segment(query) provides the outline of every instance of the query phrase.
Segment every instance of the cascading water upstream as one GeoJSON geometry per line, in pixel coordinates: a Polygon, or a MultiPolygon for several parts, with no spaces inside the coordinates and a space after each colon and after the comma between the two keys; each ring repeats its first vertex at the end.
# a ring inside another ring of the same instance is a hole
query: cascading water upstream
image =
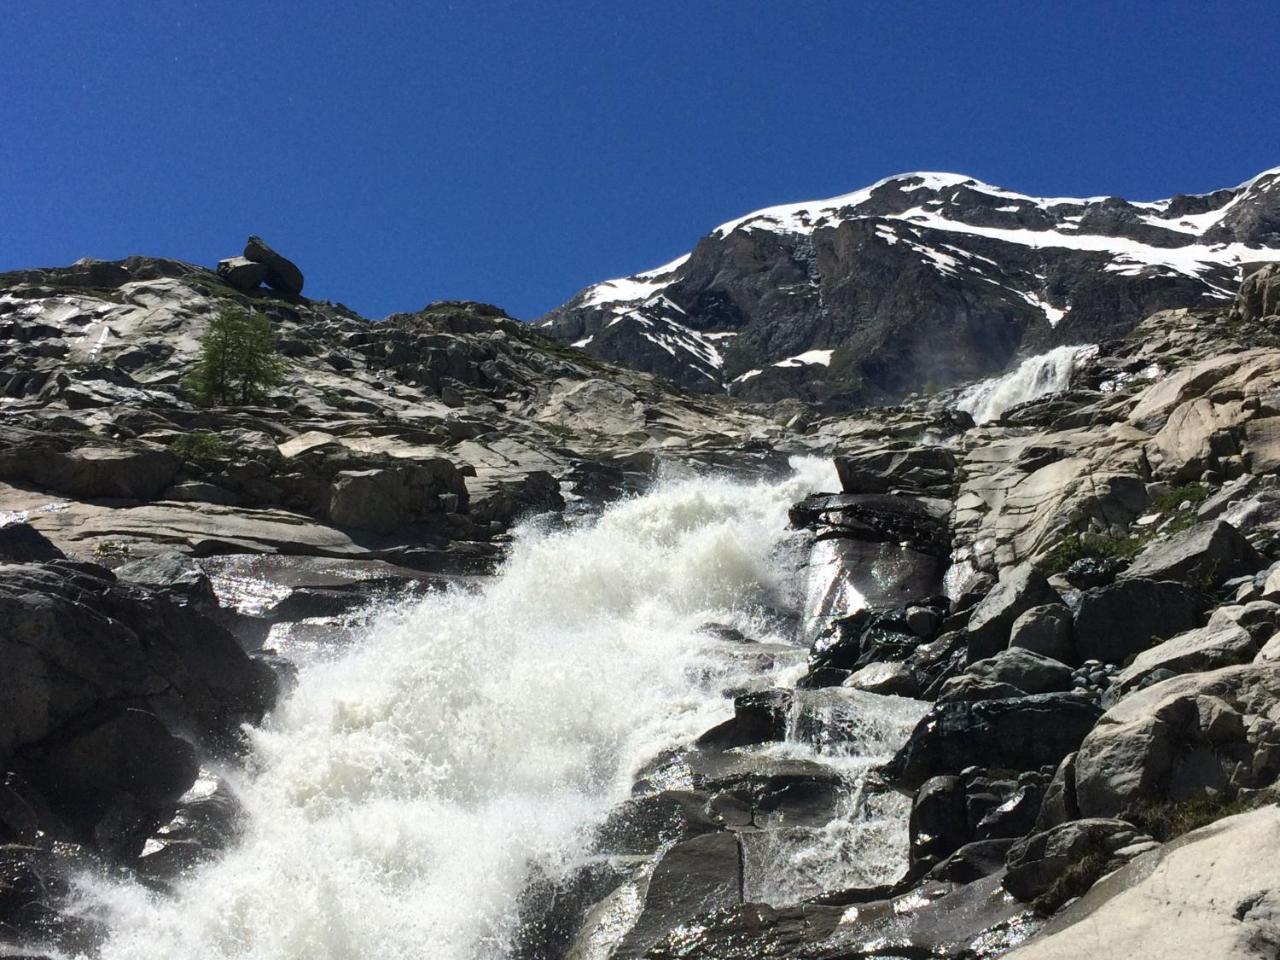
{"type": "Polygon", "coordinates": [[[1019,404],[1067,389],[1072,375],[1079,363],[1097,352],[1097,345],[1073,345],[1058,347],[1043,354],[1031,357],[1021,362],[1017,368],[1004,375],[979,382],[963,391],[957,401],[956,406],[972,415],[976,423],[985,423],[997,419],[1005,411],[1019,404]]]}
{"type": "Polygon", "coordinates": [[[251,732],[251,769],[235,786],[245,814],[242,832],[234,847],[162,895],[132,884],[84,879],[81,910],[104,918],[110,932],[100,954],[106,960],[191,957],[260,960],[374,957],[502,958],[517,924],[516,905],[532,870],[561,876],[586,854],[592,828],[629,792],[635,771],[664,749],[687,741],[726,715],[724,691],[745,680],[746,666],[699,628],[709,620],[732,624],[762,640],[787,641],[767,634],[758,603],[797,605],[782,557],[789,542],[787,508],[807,493],[836,487],[830,463],[804,459],[788,481],[750,484],[715,477],[673,481],[608,509],[596,522],[566,531],[527,526],[518,532],[505,568],[482,592],[449,592],[391,605],[372,618],[362,637],[345,651],[302,665],[297,686],[263,727],[251,732]]]}

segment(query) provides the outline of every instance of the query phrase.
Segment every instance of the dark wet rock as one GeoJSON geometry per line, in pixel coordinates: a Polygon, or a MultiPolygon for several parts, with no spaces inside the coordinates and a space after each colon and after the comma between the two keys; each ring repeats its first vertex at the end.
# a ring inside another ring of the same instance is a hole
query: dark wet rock
{"type": "Polygon", "coordinates": [[[914,672],[905,662],[872,662],[851,673],[842,683],[843,686],[883,695],[892,695],[915,698],[920,695],[920,688],[914,672]]]}
{"type": "Polygon", "coordinates": [[[0,563],[41,563],[65,558],[64,554],[50,541],[26,522],[18,522],[0,526],[0,563]]]}
{"type": "Polygon", "coordinates": [[[150,835],[145,854],[136,861],[135,869],[149,883],[161,885],[179,880],[195,866],[216,856],[238,836],[243,814],[240,804],[222,783],[212,793],[179,802],[173,817],[150,835]]]}
{"type": "Polygon", "coordinates": [[[153,713],[129,708],[75,733],[62,732],[46,749],[43,761],[32,765],[38,772],[34,778],[54,804],[57,812],[99,850],[110,858],[124,860],[138,856],[147,837],[172,815],[176,801],[194,782],[199,770],[193,745],[173,735],[153,713]]]}
{"type": "Polygon", "coordinates": [[[701,916],[738,905],[741,901],[742,877],[742,856],[738,839],[732,833],[714,833],[703,835],[677,844],[666,852],[655,867],[647,887],[641,913],[612,956],[619,959],[646,957],[650,949],[675,929],[701,916]]]}
{"type": "Polygon", "coordinates": [[[1050,604],[1030,608],[1019,616],[1011,625],[1009,649],[1020,648],[1071,666],[1078,662],[1073,641],[1073,627],[1071,611],[1065,606],[1050,604]]]}
{"type": "MultiPolygon", "coordinates": [[[[0,936],[10,949],[21,943],[45,945],[51,953],[32,947],[32,960],[64,955],[64,951],[80,954],[101,938],[102,929],[94,920],[77,911],[67,909],[73,897],[73,878],[78,874],[93,874],[101,866],[87,849],[71,843],[45,841],[37,844],[0,844],[0,936]]],[[[11,956],[22,957],[27,954],[15,952],[11,956]]]]}
{"type": "Polygon", "coordinates": [[[847,613],[849,594],[860,596],[868,609],[881,611],[929,604],[942,590],[942,580],[949,557],[950,534],[947,522],[949,503],[928,498],[882,495],[815,495],[795,505],[790,512],[792,524],[813,530],[815,539],[810,554],[811,575],[827,581],[828,595],[816,599],[811,615],[821,620],[847,613]]]}
{"type": "Polygon", "coordinates": [[[250,291],[257,288],[267,279],[269,271],[267,264],[241,257],[233,257],[220,260],[217,265],[217,274],[231,286],[242,291],[250,291]]]}
{"type": "Polygon", "coordinates": [[[520,925],[507,954],[513,960],[545,960],[550,957],[566,956],[580,930],[590,923],[590,910],[628,878],[630,863],[612,858],[593,860],[570,872],[568,876],[552,877],[537,870],[527,883],[517,905],[520,925]]]}
{"type": "Polygon", "coordinates": [[[724,750],[759,743],[782,740],[786,736],[788,720],[793,698],[790,690],[777,689],[740,695],[734,700],[734,716],[708,731],[698,738],[696,745],[707,749],[724,750]]]}
{"type": "Polygon", "coordinates": [[[973,841],[965,844],[929,871],[929,879],[965,884],[998,872],[1004,868],[1007,852],[1014,842],[1011,836],[973,841]]]}
{"type": "Polygon", "coordinates": [[[931,776],[958,772],[972,766],[1030,770],[1057,763],[1066,755],[1078,747],[1103,711],[1090,699],[1073,693],[1048,693],[1016,698],[937,704],[917,726],[906,743],[883,769],[884,776],[899,789],[915,790],[931,776]]]}
{"type": "Polygon", "coordinates": [[[713,795],[713,813],[725,818],[726,826],[753,822],[760,827],[774,820],[796,826],[823,826],[836,816],[838,802],[847,786],[839,771],[828,765],[813,760],[778,758],[742,752],[679,751],[654,761],[642,774],[634,790],[643,796],[675,776],[692,783],[693,789],[713,795]],[[749,817],[743,817],[744,809],[751,812],[749,817]]]}
{"type": "Polygon", "coordinates": [[[1008,646],[1012,627],[1017,618],[1032,608],[1049,604],[1061,604],[1061,599],[1038,569],[1029,564],[1023,564],[1006,572],[992,590],[973,610],[967,627],[969,658],[970,662],[988,658],[1008,646]]]}
{"type": "Polygon", "coordinates": [[[680,842],[702,834],[716,832],[725,828],[724,818],[712,810],[712,794],[698,791],[667,790],[630,799],[613,809],[596,833],[595,848],[602,853],[633,855],[650,854],[665,846],[680,842]]]}
{"type": "Polygon", "coordinates": [[[842,495],[818,494],[801,501],[790,510],[792,525],[815,528],[821,538],[843,538],[872,543],[904,543],[917,552],[942,558],[949,554],[950,538],[946,518],[948,506],[945,502],[905,496],[872,494],[842,495]]]}
{"type": "Polygon", "coordinates": [[[266,269],[265,283],[274,289],[290,295],[297,296],[301,294],[304,283],[303,274],[295,264],[275,251],[258,236],[249,236],[242,257],[251,262],[262,264],[266,269]]]}
{"type": "Polygon", "coordinates": [[[1154,542],[1137,555],[1122,577],[1132,579],[1175,580],[1201,590],[1215,589],[1230,578],[1254,572],[1266,564],[1249,543],[1230,523],[1219,521],[1196,525],[1167,539],[1154,542]]]}
{"type": "Polygon", "coordinates": [[[1198,626],[1209,601],[1200,591],[1175,581],[1159,581],[1135,578],[1118,581],[1111,586],[1091,589],[1082,593],[1074,624],[1075,646],[1080,658],[1118,663],[1162,640],[1198,626]]]}
{"type": "Polygon", "coordinates": [[[945,680],[937,691],[934,699],[939,703],[1017,698],[1025,695],[1026,691],[1009,683],[976,676],[968,673],[961,673],[945,680]]]}
{"type": "Polygon", "coordinates": [[[202,568],[190,557],[176,551],[168,551],[120,565],[112,571],[119,580],[136,584],[183,599],[195,604],[216,607],[217,601],[210,579],[202,568]]]}
{"type": "Polygon", "coordinates": [[[919,644],[919,639],[910,628],[902,614],[896,611],[876,611],[865,609],[834,621],[814,642],[809,661],[809,673],[797,684],[802,687],[837,686],[854,671],[874,662],[905,660],[919,644]]]}
{"type": "Polygon", "coordinates": [[[1011,685],[1027,694],[1043,693],[1067,690],[1071,688],[1072,672],[1065,664],[1051,658],[1020,647],[1011,647],[990,657],[970,664],[964,672],[978,679],[1011,685]]]}
{"type": "Polygon", "coordinates": [[[943,621],[943,615],[939,610],[926,606],[913,606],[906,609],[904,618],[909,628],[918,636],[922,638],[927,638],[934,635],[943,621]]]}
{"type": "Polygon", "coordinates": [[[972,838],[965,803],[965,784],[958,775],[932,776],[916,792],[909,821],[910,859],[913,869],[920,865],[940,863],[972,838]]]}
{"type": "Polygon", "coordinates": [[[1085,589],[1110,585],[1126,565],[1123,559],[1114,557],[1102,558],[1087,557],[1076,561],[1065,571],[1064,576],[1071,585],[1079,589],[1085,589]]]}
{"type": "Polygon", "coordinates": [[[217,741],[234,740],[241,722],[259,719],[275,696],[275,679],[269,669],[249,659],[230,634],[197,613],[141,588],[119,584],[100,567],[58,568],[51,566],[0,567],[0,645],[10,680],[0,697],[0,760],[8,760],[19,749],[32,749],[67,724],[106,703],[144,707],[217,741]]]}

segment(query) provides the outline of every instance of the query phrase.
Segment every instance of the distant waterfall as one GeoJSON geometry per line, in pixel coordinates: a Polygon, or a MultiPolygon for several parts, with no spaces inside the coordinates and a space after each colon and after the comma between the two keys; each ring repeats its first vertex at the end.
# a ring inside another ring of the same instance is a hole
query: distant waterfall
{"type": "Polygon", "coordinates": [[[998,419],[1006,410],[1023,403],[1067,389],[1072,375],[1081,361],[1094,355],[1097,349],[1096,345],[1073,345],[1058,347],[1046,353],[1028,358],[1009,373],[977,383],[961,392],[957,407],[971,414],[979,424],[998,419]]]}

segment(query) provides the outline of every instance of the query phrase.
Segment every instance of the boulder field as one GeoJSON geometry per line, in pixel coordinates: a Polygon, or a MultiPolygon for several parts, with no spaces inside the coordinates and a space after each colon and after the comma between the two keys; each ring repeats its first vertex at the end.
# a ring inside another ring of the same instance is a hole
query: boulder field
{"type": "Polygon", "coordinates": [[[530,880],[510,954],[523,958],[892,958],[1213,956],[1273,958],[1280,947],[1280,872],[1274,868],[1280,786],[1280,266],[1251,273],[1231,307],[1161,311],[1082,360],[1067,391],[1030,399],[977,426],[948,393],[835,414],[794,401],[763,405],[692,393],[559,344],[487,305],[448,301],[372,323],[340,305],[303,299],[301,271],[254,237],[244,255],[210,269],[145,257],[0,274],[0,655],[7,671],[0,707],[0,943],[92,952],[95,920],[68,908],[69,878],[83,870],[126,871],[159,888],[236,839],[236,794],[224,772],[244,763],[245,725],[259,723],[291,684],[290,650],[351,630],[352,617],[380,599],[475,585],[500,567],[514,524],[535,515],[569,525],[664,475],[716,471],[778,479],[797,454],[834,460],[838,486],[794,503],[789,519],[802,550],[789,573],[808,595],[801,609],[774,610],[796,642],[771,644],[709,623],[744,661],[761,663],[760,682],[733,692],[722,721],[638,772],[633,793],[593,835],[593,859],[570,878],[530,880]],[[211,314],[230,303],[269,318],[289,376],[256,407],[198,407],[183,386],[211,314]],[[897,824],[899,873],[832,888],[774,874],[786,865],[775,856],[858,816],[897,824]],[[848,807],[846,772],[780,749],[798,740],[838,751],[855,741],[889,745],[882,763],[858,773],[857,807],[848,807]]]}

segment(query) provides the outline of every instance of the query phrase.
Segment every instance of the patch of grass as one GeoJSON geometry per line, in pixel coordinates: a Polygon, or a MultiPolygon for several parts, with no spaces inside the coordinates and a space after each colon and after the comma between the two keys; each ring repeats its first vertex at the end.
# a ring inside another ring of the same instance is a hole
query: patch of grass
{"type": "Polygon", "coordinates": [[[1223,818],[1255,809],[1262,802],[1254,797],[1229,799],[1222,797],[1204,797],[1192,800],[1177,802],[1166,800],[1149,801],[1139,806],[1127,819],[1162,843],[1223,818]]]}
{"type": "Polygon", "coordinates": [[[1199,483],[1190,483],[1177,486],[1158,496],[1151,502],[1151,509],[1156,512],[1163,513],[1179,510],[1182,504],[1189,501],[1192,509],[1202,503],[1210,497],[1212,491],[1208,485],[1199,483]]]}
{"type": "Polygon", "coordinates": [[[228,454],[228,446],[225,440],[217,434],[207,430],[197,430],[179,437],[168,446],[172,453],[186,460],[201,463],[223,460],[228,454]]]}
{"type": "Polygon", "coordinates": [[[1080,559],[1132,558],[1146,543],[1140,537],[1117,537],[1105,534],[1091,533],[1076,533],[1065,537],[1042,559],[1040,566],[1047,573],[1062,573],[1080,559]]]}

